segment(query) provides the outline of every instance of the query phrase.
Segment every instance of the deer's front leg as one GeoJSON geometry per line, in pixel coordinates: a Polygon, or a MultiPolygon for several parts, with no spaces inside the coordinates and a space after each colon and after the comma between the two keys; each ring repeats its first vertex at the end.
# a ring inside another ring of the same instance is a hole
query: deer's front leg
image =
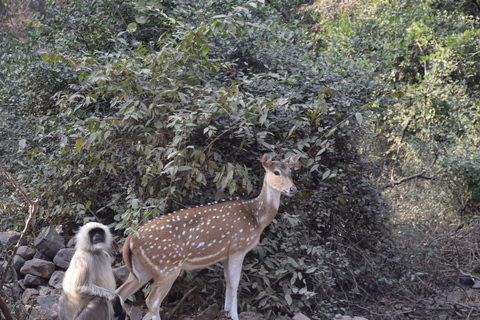
{"type": "Polygon", "coordinates": [[[230,317],[234,320],[238,320],[237,305],[237,292],[242,270],[242,264],[244,259],[245,253],[238,253],[228,257],[228,258],[224,263],[226,283],[226,291],[225,310],[230,317]]]}

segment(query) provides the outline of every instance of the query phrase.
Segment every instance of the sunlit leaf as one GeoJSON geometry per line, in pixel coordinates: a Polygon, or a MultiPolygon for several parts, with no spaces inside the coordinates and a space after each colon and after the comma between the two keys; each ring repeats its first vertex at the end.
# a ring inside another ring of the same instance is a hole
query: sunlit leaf
{"type": "Polygon", "coordinates": [[[83,140],[82,138],[78,138],[76,141],[76,148],[78,153],[80,153],[82,149],[83,145],[83,140]]]}

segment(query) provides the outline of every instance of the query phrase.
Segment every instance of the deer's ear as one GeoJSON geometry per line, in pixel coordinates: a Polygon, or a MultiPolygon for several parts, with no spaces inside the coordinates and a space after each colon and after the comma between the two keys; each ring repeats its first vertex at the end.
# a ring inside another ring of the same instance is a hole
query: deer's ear
{"type": "Polygon", "coordinates": [[[272,161],[272,159],[270,155],[268,154],[264,154],[262,160],[262,164],[265,169],[266,169],[271,165],[272,161]]]}
{"type": "Polygon", "coordinates": [[[298,162],[299,160],[301,155],[299,154],[296,155],[288,158],[287,158],[283,161],[289,168],[294,167],[295,169],[299,169],[301,166],[302,165],[298,162]]]}

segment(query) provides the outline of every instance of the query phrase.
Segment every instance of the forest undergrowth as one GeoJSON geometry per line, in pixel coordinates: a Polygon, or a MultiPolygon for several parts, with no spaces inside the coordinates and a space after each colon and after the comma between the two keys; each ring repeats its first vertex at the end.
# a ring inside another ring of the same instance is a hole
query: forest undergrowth
{"type": "MultiPolygon", "coordinates": [[[[442,0],[408,1],[367,0],[265,1],[261,0],[175,1],[45,1],[46,7],[30,17],[23,1],[0,0],[0,7],[9,8],[0,14],[0,162],[41,204],[30,240],[46,225],[68,223],[77,226],[94,219],[110,225],[121,245],[125,236],[150,219],[183,208],[231,197],[252,198],[260,191],[263,172],[259,159],[267,152],[280,158],[300,153],[302,166],[293,176],[300,191],[298,197],[284,199],[276,220],[263,232],[260,245],[246,256],[240,291],[240,310],[257,312],[268,319],[289,319],[300,311],[315,320],[331,319],[337,313],[363,316],[369,319],[474,319],[480,317],[480,298],[474,282],[480,278],[478,239],[480,230],[480,53],[480,11],[474,0],[442,0]]],[[[166,304],[169,308],[194,286],[202,289],[187,298],[186,311],[191,315],[213,302],[222,304],[224,285],[222,266],[215,265],[198,272],[188,273],[176,283],[166,304]]],[[[4,229],[21,230],[25,211],[8,182],[0,179],[0,221],[4,229]]],[[[151,286],[136,295],[140,307],[151,286]]]]}
{"type": "Polygon", "coordinates": [[[433,201],[429,204],[418,197],[426,195],[426,190],[434,190],[438,182],[415,181],[410,184],[388,190],[384,195],[392,202],[392,215],[391,252],[386,254],[391,267],[386,273],[391,275],[390,291],[368,297],[365,304],[352,304],[353,309],[358,308],[357,313],[365,316],[369,319],[477,319],[480,315],[480,252],[479,244],[480,230],[480,221],[477,215],[462,216],[454,212],[448,212],[448,205],[433,201]]]}

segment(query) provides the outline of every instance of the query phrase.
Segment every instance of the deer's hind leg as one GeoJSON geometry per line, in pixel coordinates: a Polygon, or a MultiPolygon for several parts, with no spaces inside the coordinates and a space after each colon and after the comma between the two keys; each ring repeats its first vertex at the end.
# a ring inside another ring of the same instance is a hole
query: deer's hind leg
{"type": "Polygon", "coordinates": [[[125,302],[128,297],[136,292],[141,288],[149,281],[154,277],[149,270],[143,265],[137,257],[133,253],[132,258],[132,270],[124,284],[119,287],[116,291],[122,298],[125,302]]]}
{"type": "Polygon", "coordinates": [[[154,285],[146,301],[146,303],[152,318],[152,320],[161,320],[160,315],[160,307],[161,303],[170,290],[175,280],[180,273],[181,269],[180,267],[176,267],[167,271],[160,270],[160,272],[156,273],[154,277],[154,285]]]}

